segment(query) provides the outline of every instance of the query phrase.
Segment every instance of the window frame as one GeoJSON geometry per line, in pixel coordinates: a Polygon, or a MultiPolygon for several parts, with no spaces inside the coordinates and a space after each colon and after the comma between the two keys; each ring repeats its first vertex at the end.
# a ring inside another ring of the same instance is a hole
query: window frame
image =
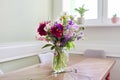
{"type": "MultiPolygon", "coordinates": [[[[106,16],[103,14],[107,14],[105,13],[107,12],[103,13],[103,9],[105,8],[103,8],[106,3],[104,5],[103,2],[104,1],[106,0],[97,0],[98,4],[97,2],[98,9],[97,10],[98,15],[97,13],[97,19],[86,19],[85,23],[86,22],[85,24],[100,24],[104,22],[103,20],[104,20],[107,18],[103,19],[103,16],[106,16]]],[[[65,0],[61,0],[63,1],[62,11],[64,11],[64,8],[63,10],[64,6],[64,2],[65,0]]],[[[69,1],[67,0],[65,1],[69,1]]],[[[104,11],[105,11],[105,10],[104,9],[104,11]]]]}
{"type": "MultiPolygon", "coordinates": [[[[89,24],[87,25],[92,24],[98,25],[96,24],[100,25],[98,24],[102,25],[100,24],[106,24],[104,25],[109,24],[107,25],[112,24],[111,20],[112,19],[108,18],[108,0],[98,0],[97,6],[98,4],[98,11],[97,9],[98,13],[97,19],[89,19],[85,21],[86,23],[85,22],[86,25],[89,24]]],[[[56,15],[53,14],[54,18],[54,21],[56,19],[55,16],[60,15],[63,11],[64,13],[64,8],[63,10],[64,6],[64,2],[65,0],[58,0],[61,4],[60,6],[54,6],[54,8],[58,8],[56,9],[60,11],[59,12],[55,12],[53,9],[53,13],[54,13],[58,14],[56,15]]],[[[53,3],[56,4],[60,4],[58,3],[53,3]]],[[[67,1],[68,1],[70,0],[66,0],[67,1]]],[[[56,0],[54,0],[54,1],[55,1],[56,0]]]]}

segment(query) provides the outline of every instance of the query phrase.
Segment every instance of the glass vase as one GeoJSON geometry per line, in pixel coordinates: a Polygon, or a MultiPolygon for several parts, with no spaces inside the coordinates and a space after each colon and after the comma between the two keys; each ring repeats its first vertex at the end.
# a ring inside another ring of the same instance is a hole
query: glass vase
{"type": "Polygon", "coordinates": [[[64,72],[67,65],[67,57],[68,53],[67,55],[64,50],[62,49],[64,48],[57,47],[55,50],[54,56],[53,59],[53,69],[54,73],[59,73],[64,72]]]}

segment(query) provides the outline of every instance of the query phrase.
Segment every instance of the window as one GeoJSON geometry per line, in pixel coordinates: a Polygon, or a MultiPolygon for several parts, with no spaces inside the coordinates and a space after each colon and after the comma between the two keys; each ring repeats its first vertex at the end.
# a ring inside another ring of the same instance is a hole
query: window
{"type": "MultiPolygon", "coordinates": [[[[66,7],[66,11],[77,16],[79,16],[79,12],[78,14],[75,10],[75,8],[77,8],[83,5],[83,4],[86,6],[83,6],[87,9],[90,9],[88,10],[90,11],[86,12],[85,17],[87,19],[97,19],[98,14],[97,16],[98,12],[97,14],[97,6],[98,8],[97,4],[97,0],[91,0],[94,2],[94,6],[93,3],[92,4],[90,0],[68,0],[70,1],[65,3],[65,7],[67,3],[68,3],[70,4],[66,7]],[[68,8],[68,9],[67,10],[67,8],[68,8]]],[[[65,8],[62,9],[65,11],[65,8]]]]}
{"type": "Polygon", "coordinates": [[[120,6],[118,0],[91,0],[93,1],[89,0],[63,0],[63,11],[65,11],[73,15],[79,16],[79,14],[73,9],[80,7],[84,4],[86,9],[88,9],[90,10],[85,13],[85,18],[87,23],[107,23],[109,22],[110,24],[110,18],[115,14],[120,17],[120,9],[119,11],[120,6]]]}
{"type": "Polygon", "coordinates": [[[119,10],[120,6],[120,2],[119,4],[118,0],[108,0],[108,18],[110,18],[115,14],[117,14],[117,16],[120,16],[120,8],[119,10]]]}

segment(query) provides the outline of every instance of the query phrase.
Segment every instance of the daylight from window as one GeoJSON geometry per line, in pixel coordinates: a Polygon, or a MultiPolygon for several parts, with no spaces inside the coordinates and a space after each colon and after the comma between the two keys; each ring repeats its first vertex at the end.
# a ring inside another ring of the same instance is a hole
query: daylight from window
{"type": "Polygon", "coordinates": [[[75,11],[75,8],[78,8],[81,7],[83,4],[86,9],[89,9],[89,11],[86,12],[85,14],[85,17],[86,19],[97,19],[97,16],[98,16],[97,8],[98,8],[98,5],[97,5],[97,0],[92,0],[92,2],[94,2],[94,6],[93,3],[91,3],[91,0],[70,0],[67,2],[67,0],[66,1],[64,1],[64,4],[68,4],[67,6],[65,5],[65,7],[63,8],[65,12],[66,11],[69,12],[70,14],[77,16],[77,17],[79,16],[79,13],[75,11]],[[69,3],[69,4],[68,3],[69,3]]]}
{"type": "Polygon", "coordinates": [[[117,14],[118,17],[120,17],[120,5],[118,0],[92,0],[92,3],[91,0],[63,0],[63,11],[65,11],[77,17],[78,17],[80,16],[78,12],[75,11],[75,8],[78,8],[82,6],[83,4],[84,6],[84,8],[89,10],[87,12],[86,11],[84,16],[86,20],[86,23],[94,23],[92,24],[97,23],[97,24],[101,23],[99,24],[104,23],[111,23],[111,19],[113,15],[117,14]]]}
{"type": "Polygon", "coordinates": [[[120,8],[119,10],[120,6],[120,2],[119,4],[118,0],[108,0],[108,18],[111,18],[114,14],[118,14],[116,15],[120,17],[120,8]]]}

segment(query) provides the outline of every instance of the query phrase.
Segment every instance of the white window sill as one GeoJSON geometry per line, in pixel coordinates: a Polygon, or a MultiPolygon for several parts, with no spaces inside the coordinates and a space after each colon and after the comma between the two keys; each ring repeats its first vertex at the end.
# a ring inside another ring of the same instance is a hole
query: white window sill
{"type": "Polygon", "coordinates": [[[120,23],[112,24],[114,23],[107,24],[109,23],[101,23],[97,24],[80,24],[80,26],[89,27],[120,27],[120,23]]]}

